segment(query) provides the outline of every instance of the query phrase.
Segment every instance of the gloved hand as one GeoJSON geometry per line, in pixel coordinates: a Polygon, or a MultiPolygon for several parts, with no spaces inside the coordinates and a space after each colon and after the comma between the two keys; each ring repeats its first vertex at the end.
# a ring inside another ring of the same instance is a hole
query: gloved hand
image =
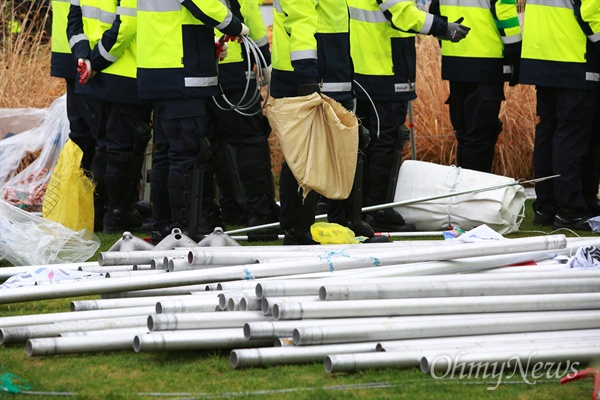
{"type": "Polygon", "coordinates": [[[511,75],[509,79],[509,86],[513,87],[517,85],[519,83],[520,67],[520,62],[515,63],[511,65],[512,70],[511,75]]]}
{"type": "Polygon", "coordinates": [[[249,27],[242,23],[242,28],[240,34],[237,36],[248,36],[250,32],[249,27]]]}
{"type": "Polygon", "coordinates": [[[229,35],[225,35],[224,41],[236,41],[239,43],[243,42],[242,41],[242,36],[248,36],[250,32],[249,28],[244,24],[242,22],[242,27],[240,33],[236,36],[229,35]]]}
{"type": "Polygon", "coordinates": [[[270,64],[268,67],[262,68],[262,79],[261,86],[264,86],[262,87],[269,85],[271,80],[271,75],[272,67],[270,64]]]}
{"type": "Polygon", "coordinates": [[[470,29],[470,28],[461,24],[464,19],[465,18],[461,17],[457,21],[452,23],[448,23],[448,26],[446,34],[444,37],[441,37],[442,40],[449,40],[452,42],[458,42],[466,37],[470,29]]]}
{"type": "Polygon", "coordinates": [[[503,54],[505,62],[511,67],[511,75],[509,79],[509,86],[514,86],[518,84],[520,70],[521,54],[521,50],[522,42],[515,42],[517,43],[505,44],[503,54]]]}
{"type": "Polygon", "coordinates": [[[222,61],[227,57],[228,53],[228,45],[224,39],[223,37],[223,40],[215,38],[215,46],[216,56],[219,61],[222,61]]]}
{"type": "Polygon", "coordinates": [[[298,90],[298,95],[300,96],[304,96],[309,95],[313,93],[321,93],[320,88],[318,83],[312,83],[308,84],[303,84],[299,85],[298,90]]]}
{"type": "Polygon", "coordinates": [[[93,70],[92,70],[90,61],[88,59],[80,58],[79,57],[77,71],[79,75],[79,82],[84,85],[97,73],[93,70]]]}

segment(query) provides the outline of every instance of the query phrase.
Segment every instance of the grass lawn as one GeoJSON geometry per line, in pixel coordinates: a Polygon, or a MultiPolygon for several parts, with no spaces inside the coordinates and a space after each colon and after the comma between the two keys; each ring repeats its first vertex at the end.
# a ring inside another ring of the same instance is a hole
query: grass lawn
{"type": "MultiPolygon", "coordinates": [[[[290,365],[234,370],[230,366],[228,350],[192,351],[149,353],[120,352],[42,357],[27,357],[24,344],[0,346],[0,399],[51,398],[106,399],[142,399],[241,398],[294,399],[486,399],[536,400],[543,399],[589,399],[592,395],[594,381],[587,379],[561,385],[555,371],[539,372],[536,377],[522,377],[519,373],[500,377],[452,379],[436,379],[415,369],[396,369],[370,370],[353,373],[326,374],[322,363],[303,365],[290,365]],[[30,394],[16,394],[2,393],[1,389],[10,387],[7,374],[13,374],[30,384],[30,394]]],[[[6,316],[68,311],[70,303],[74,298],[0,305],[0,316],[6,316]]],[[[552,230],[532,225],[531,204],[528,200],[526,217],[519,232],[507,237],[518,237],[548,234],[552,230]]],[[[100,235],[102,245],[99,251],[104,251],[118,239],[119,235],[100,235]]],[[[584,232],[561,232],[569,236],[591,236],[584,232]]]]}

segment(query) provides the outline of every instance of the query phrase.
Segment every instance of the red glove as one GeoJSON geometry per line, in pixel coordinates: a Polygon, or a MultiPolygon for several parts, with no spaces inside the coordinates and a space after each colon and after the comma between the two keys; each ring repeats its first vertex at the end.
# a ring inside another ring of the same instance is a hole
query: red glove
{"type": "Polygon", "coordinates": [[[249,32],[249,28],[246,25],[242,23],[242,28],[240,32],[237,36],[227,35],[224,36],[224,41],[238,41],[238,43],[242,43],[242,36],[248,36],[250,31],[249,32]]]}
{"type": "Polygon", "coordinates": [[[87,59],[80,58],[78,59],[78,63],[77,72],[80,74],[79,81],[82,84],[87,84],[88,80],[92,78],[96,73],[94,70],[92,70],[90,61],[87,59]]]}
{"type": "Polygon", "coordinates": [[[228,53],[228,46],[226,42],[225,37],[220,38],[222,39],[216,39],[215,37],[215,44],[216,56],[219,61],[222,61],[227,57],[228,53]]]}

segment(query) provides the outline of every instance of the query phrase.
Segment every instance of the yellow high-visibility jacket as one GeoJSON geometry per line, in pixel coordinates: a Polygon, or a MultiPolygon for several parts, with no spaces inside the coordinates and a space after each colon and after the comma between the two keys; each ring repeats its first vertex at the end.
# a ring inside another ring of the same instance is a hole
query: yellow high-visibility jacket
{"type": "Polygon", "coordinates": [[[51,51],[52,49],[50,75],[56,77],[68,79],[75,79],[77,74],[76,70],[77,66],[76,62],[71,52],[67,35],[67,29],[68,17],[70,6],[70,0],[52,0],[51,4],[52,10],[52,32],[51,51]]]}
{"type": "Polygon", "coordinates": [[[241,31],[241,21],[223,4],[218,0],[139,0],[138,5],[138,60],[138,92],[142,98],[159,100],[195,97],[206,97],[219,94],[214,37],[214,27],[225,34],[238,35],[241,31]]]}
{"type": "Polygon", "coordinates": [[[435,9],[438,2],[440,14],[449,21],[455,21],[463,16],[465,25],[471,28],[467,37],[457,43],[442,40],[442,79],[465,82],[496,82],[509,80],[512,72],[511,61],[518,59],[521,48],[522,35],[515,0],[471,0],[467,2],[463,0],[434,0],[431,7],[435,9]],[[505,60],[506,55],[514,58],[505,60]]]}
{"type": "Polygon", "coordinates": [[[136,104],[141,103],[137,94],[136,75],[136,0],[71,0],[67,33],[74,58],[85,58],[90,60],[92,69],[98,73],[84,85],[78,87],[77,91],[105,100],[129,104],[136,104]]]}
{"type": "Polygon", "coordinates": [[[598,29],[598,0],[532,0],[528,0],[526,4],[523,32],[523,41],[520,83],[551,87],[587,90],[597,90],[600,86],[600,58],[597,51],[593,51],[593,39],[589,38],[587,33],[594,35],[591,31],[585,32],[580,23],[585,23],[598,29]],[[578,20],[578,14],[587,20],[578,20]]]}
{"type": "Polygon", "coordinates": [[[297,97],[298,85],[319,83],[321,92],[339,101],[352,100],[352,66],[350,54],[347,5],[345,0],[274,0],[272,53],[273,67],[271,78],[271,96],[276,97],[297,97]]]}

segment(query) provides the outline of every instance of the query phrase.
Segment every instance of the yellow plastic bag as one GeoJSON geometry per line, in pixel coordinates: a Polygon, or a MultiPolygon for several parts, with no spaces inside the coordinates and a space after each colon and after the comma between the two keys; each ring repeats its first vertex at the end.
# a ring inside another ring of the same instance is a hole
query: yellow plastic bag
{"type": "Polygon", "coordinates": [[[315,222],[311,227],[311,234],[313,239],[321,244],[355,244],[360,243],[352,230],[337,223],[315,222]]]}
{"type": "Polygon", "coordinates": [[[72,141],[68,139],[59,155],[56,165],[49,180],[42,206],[42,217],[59,223],[68,228],[77,231],[85,228],[92,232],[94,227],[94,203],[93,196],[95,187],[93,181],[85,175],[80,165],[83,154],[82,150],[72,141]]]}
{"type": "Polygon", "coordinates": [[[323,95],[315,93],[307,96],[271,99],[265,109],[272,129],[278,138],[287,164],[303,190],[304,198],[312,189],[329,199],[346,199],[351,191],[356,170],[358,150],[358,121],[355,115],[333,99],[323,95]]]}

